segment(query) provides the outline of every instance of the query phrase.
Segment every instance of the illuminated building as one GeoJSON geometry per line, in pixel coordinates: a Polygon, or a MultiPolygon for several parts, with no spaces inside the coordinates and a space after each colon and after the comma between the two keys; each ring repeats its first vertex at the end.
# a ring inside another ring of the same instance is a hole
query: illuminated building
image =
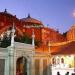
{"type": "MultiPolygon", "coordinates": [[[[0,46],[5,48],[0,48],[1,57],[0,58],[5,60],[2,60],[2,63],[0,61],[1,65],[5,61],[5,67],[0,71],[4,71],[2,70],[5,69],[5,71],[4,73],[2,72],[2,75],[18,75],[22,74],[27,75],[50,75],[51,73],[50,63],[51,64],[53,65],[51,66],[53,71],[52,72],[53,75],[54,75],[53,72],[54,70],[56,74],[57,72],[56,68],[57,69],[71,69],[72,71],[73,72],[75,65],[74,66],[75,61],[74,63],[75,45],[75,26],[73,25],[70,30],[63,34],[59,33],[59,31],[57,31],[51,28],[46,27],[42,22],[33,18],[28,14],[28,17],[22,19],[18,19],[15,14],[13,17],[13,15],[7,12],[7,10],[3,11],[5,12],[0,12],[0,43],[1,41],[0,46]],[[13,32],[14,32],[14,38],[15,42],[11,43],[15,46],[13,47],[10,46],[11,36],[13,32]],[[15,31],[11,32],[13,27],[13,23],[15,31]],[[33,47],[34,45],[34,40],[35,42],[35,47],[33,47]],[[50,43],[49,47],[48,44],[48,43],[50,43]],[[34,34],[33,36],[31,35],[34,34]],[[32,43],[33,45],[30,44],[32,43]],[[33,44],[32,42],[33,40],[33,44]]],[[[66,72],[69,70],[65,71],[66,72]]]]}

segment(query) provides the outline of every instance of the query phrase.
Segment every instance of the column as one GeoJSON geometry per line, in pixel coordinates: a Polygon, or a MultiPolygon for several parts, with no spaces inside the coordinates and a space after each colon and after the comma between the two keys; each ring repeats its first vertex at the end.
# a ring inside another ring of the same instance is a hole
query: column
{"type": "Polygon", "coordinates": [[[8,55],[5,59],[5,74],[3,75],[9,75],[9,57],[8,55]]]}
{"type": "Polygon", "coordinates": [[[52,56],[50,54],[49,59],[49,66],[48,64],[49,68],[49,75],[52,75],[52,66],[51,59],[52,61],[52,56]]]}
{"type": "Polygon", "coordinates": [[[27,60],[27,75],[31,75],[31,59],[29,57],[27,60]]]}
{"type": "Polygon", "coordinates": [[[14,75],[16,75],[16,61],[17,61],[16,57],[16,53],[14,51],[14,63],[13,61],[14,65],[13,64],[14,68],[14,75]]]}
{"type": "Polygon", "coordinates": [[[43,59],[41,57],[40,62],[40,75],[43,75],[43,59]]]}
{"type": "Polygon", "coordinates": [[[32,59],[31,62],[32,60],[31,65],[31,75],[35,75],[35,64],[34,66],[35,61],[34,63],[35,59],[33,57],[32,59]]]}
{"type": "Polygon", "coordinates": [[[48,64],[48,72],[47,70],[48,73],[46,74],[51,75],[52,74],[51,70],[52,72],[52,67],[51,63],[52,65],[52,61],[49,57],[47,60],[48,62],[47,66],[48,64]]]}
{"type": "Polygon", "coordinates": [[[35,66],[34,64],[35,68],[35,74],[33,75],[40,75],[40,59],[38,58],[36,59],[35,60],[35,66]]]}
{"type": "Polygon", "coordinates": [[[16,58],[13,54],[9,54],[9,52],[5,58],[5,74],[3,75],[16,75],[16,58]]]}
{"type": "Polygon", "coordinates": [[[47,74],[48,72],[47,71],[48,67],[47,63],[47,59],[43,59],[43,75],[49,75],[47,74]]]}
{"type": "Polygon", "coordinates": [[[16,61],[14,60],[16,60],[14,56],[15,50],[14,52],[14,48],[10,47],[9,54],[9,75],[16,75],[15,71],[16,72],[15,70],[16,68],[16,61]]]}

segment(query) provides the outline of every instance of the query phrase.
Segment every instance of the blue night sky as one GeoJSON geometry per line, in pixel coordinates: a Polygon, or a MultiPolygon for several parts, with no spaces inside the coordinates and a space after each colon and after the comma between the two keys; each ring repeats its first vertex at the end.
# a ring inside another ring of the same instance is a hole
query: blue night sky
{"type": "Polygon", "coordinates": [[[59,29],[60,32],[63,33],[61,32],[66,32],[72,25],[73,24],[75,23],[75,19],[72,14],[75,9],[75,0],[0,0],[0,10],[1,12],[4,11],[5,7],[6,8],[8,12],[12,14],[17,16],[18,18],[22,18],[27,17],[28,13],[30,13],[31,17],[38,19],[43,22],[43,24],[47,26],[48,24],[50,28],[59,29]]]}

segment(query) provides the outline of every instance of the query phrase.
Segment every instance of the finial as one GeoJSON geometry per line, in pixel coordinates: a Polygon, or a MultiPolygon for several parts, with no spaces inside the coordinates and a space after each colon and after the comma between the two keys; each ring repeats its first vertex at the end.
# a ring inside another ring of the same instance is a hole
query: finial
{"type": "Polygon", "coordinates": [[[5,12],[6,14],[7,10],[6,8],[4,12],[5,12]]]}
{"type": "Polygon", "coordinates": [[[30,18],[30,14],[28,14],[28,18],[30,18]]]}

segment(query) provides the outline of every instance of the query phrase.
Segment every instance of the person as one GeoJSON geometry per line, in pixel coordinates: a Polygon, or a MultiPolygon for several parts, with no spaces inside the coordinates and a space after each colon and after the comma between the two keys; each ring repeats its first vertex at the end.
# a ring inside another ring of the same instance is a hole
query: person
{"type": "Polygon", "coordinates": [[[68,72],[64,75],[69,75],[69,72],[68,72]]]}
{"type": "Polygon", "coordinates": [[[60,75],[60,72],[57,72],[57,75],[60,75]]]}

